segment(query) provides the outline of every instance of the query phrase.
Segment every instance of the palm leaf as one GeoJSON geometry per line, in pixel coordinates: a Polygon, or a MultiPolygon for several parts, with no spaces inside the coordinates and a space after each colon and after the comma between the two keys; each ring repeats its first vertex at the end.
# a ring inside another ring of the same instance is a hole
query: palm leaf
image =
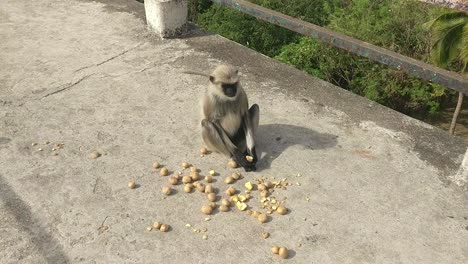
{"type": "Polygon", "coordinates": [[[453,60],[458,57],[461,51],[462,41],[462,36],[464,25],[458,24],[446,30],[436,41],[433,46],[433,57],[436,63],[441,65],[445,65],[453,60]]]}

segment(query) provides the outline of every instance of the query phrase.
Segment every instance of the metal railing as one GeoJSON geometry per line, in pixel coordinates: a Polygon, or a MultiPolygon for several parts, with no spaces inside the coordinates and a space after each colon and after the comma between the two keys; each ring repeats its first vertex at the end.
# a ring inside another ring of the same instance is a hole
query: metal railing
{"type": "Polygon", "coordinates": [[[257,18],[296,32],[322,41],[336,47],[398,69],[425,80],[442,85],[464,94],[468,94],[468,79],[460,74],[442,69],[400,54],[350,37],[330,30],[280,13],[251,3],[243,0],[210,0],[213,2],[230,7],[246,14],[251,15],[257,18]]]}

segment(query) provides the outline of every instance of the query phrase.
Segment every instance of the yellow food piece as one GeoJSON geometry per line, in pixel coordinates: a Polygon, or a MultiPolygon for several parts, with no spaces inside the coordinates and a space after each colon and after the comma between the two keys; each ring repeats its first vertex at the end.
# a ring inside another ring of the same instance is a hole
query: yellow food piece
{"type": "Polygon", "coordinates": [[[258,190],[261,191],[265,190],[268,188],[263,184],[259,184],[258,186],[258,190]]]}
{"type": "Polygon", "coordinates": [[[236,207],[240,210],[243,211],[247,208],[247,204],[243,203],[244,202],[237,201],[236,203],[236,207]]]}
{"type": "Polygon", "coordinates": [[[256,218],[258,218],[258,217],[260,214],[260,212],[256,211],[252,211],[251,217],[252,216],[256,218]]]}
{"type": "Polygon", "coordinates": [[[208,238],[208,236],[207,235],[203,235],[202,238],[203,240],[207,240],[208,238]]]}
{"type": "Polygon", "coordinates": [[[266,239],[271,235],[267,232],[262,232],[262,236],[265,240],[266,239]]]}
{"type": "Polygon", "coordinates": [[[253,186],[251,182],[249,181],[245,183],[245,186],[247,190],[252,190],[253,188],[253,186]]]}
{"type": "Polygon", "coordinates": [[[238,195],[238,200],[242,202],[246,201],[247,200],[246,196],[242,195],[238,195]]]}
{"type": "Polygon", "coordinates": [[[165,232],[169,231],[170,227],[170,226],[166,224],[162,224],[160,227],[160,231],[165,232]]]}
{"type": "Polygon", "coordinates": [[[241,174],[239,172],[236,172],[232,173],[231,177],[235,180],[237,180],[241,178],[241,174]]]}
{"type": "Polygon", "coordinates": [[[288,252],[287,248],[283,247],[280,247],[278,253],[280,257],[284,259],[288,258],[288,252]]]}
{"type": "Polygon", "coordinates": [[[231,199],[231,201],[236,202],[240,201],[239,200],[238,196],[232,196],[231,199]]]}
{"type": "Polygon", "coordinates": [[[209,173],[212,177],[213,176],[217,173],[213,170],[210,170],[209,173]]]}
{"type": "Polygon", "coordinates": [[[133,181],[132,181],[128,183],[128,188],[133,189],[137,188],[136,187],[136,183],[133,181]]]}
{"type": "Polygon", "coordinates": [[[146,229],[148,232],[152,230],[152,227],[147,227],[146,229]]]}
{"type": "Polygon", "coordinates": [[[252,162],[253,162],[253,157],[248,155],[245,157],[247,161],[252,162]]]}

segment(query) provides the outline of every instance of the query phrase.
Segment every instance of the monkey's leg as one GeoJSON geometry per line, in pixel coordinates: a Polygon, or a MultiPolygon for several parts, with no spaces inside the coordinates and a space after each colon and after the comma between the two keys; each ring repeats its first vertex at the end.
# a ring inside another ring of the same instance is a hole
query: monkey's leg
{"type": "Polygon", "coordinates": [[[247,149],[245,155],[249,155],[253,157],[252,161],[247,169],[252,170],[256,170],[256,163],[258,159],[256,152],[255,143],[255,138],[257,133],[259,122],[259,116],[260,112],[259,107],[256,103],[249,108],[248,115],[245,119],[244,125],[246,140],[247,149]]]}
{"type": "Polygon", "coordinates": [[[201,124],[202,126],[202,136],[204,141],[207,145],[210,148],[224,154],[229,157],[234,157],[237,162],[238,162],[240,166],[244,167],[248,165],[243,154],[238,149],[232,142],[222,128],[214,123],[204,119],[201,124]]]}

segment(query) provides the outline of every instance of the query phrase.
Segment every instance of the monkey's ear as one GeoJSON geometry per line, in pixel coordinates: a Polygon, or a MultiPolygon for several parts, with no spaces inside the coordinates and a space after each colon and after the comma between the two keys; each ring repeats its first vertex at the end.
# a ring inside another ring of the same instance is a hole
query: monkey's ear
{"type": "Polygon", "coordinates": [[[215,77],[211,76],[209,76],[209,79],[211,83],[214,83],[215,79],[215,77]]]}

